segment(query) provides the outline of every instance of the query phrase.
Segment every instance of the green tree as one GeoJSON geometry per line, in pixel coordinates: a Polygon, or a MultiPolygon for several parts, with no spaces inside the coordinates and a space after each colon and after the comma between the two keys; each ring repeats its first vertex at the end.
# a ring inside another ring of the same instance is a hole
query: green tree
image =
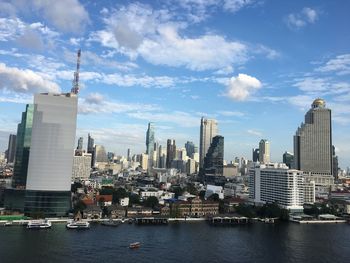
{"type": "Polygon", "coordinates": [[[188,183],[186,187],[186,191],[193,195],[197,195],[198,194],[198,190],[197,189],[193,183],[188,183]]]}
{"type": "Polygon", "coordinates": [[[71,192],[76,193],[78,188],[81,188],[82,186],[83,185],[79,182],[74,182],[71,186],[71,192]]]}
{"type": "Polygon", "coordinates": [[[73,206],[73,212],[74,214],[78,213],[78,211],[82,212],[85,208],[86,210],[86,205],[82,200],[78,200],[73,206]]]}
{"type": "Polygon", "coordinates": [[[100,195],[112,195],[114,191],[114,188],[112,187],[103,187],[99,192],[100,195]]]}
{"type": "Polygon", "coordinates": [[[171,191],[175,193],[175,198],[179,198],[177,197],[180,196],[183,194],[184,190],[184,189],[179,186],[173,186],[171,189],[171,191]]]}
{"type": "Polygon", "coordinates": [[[207,191],[203,190],[198,193],[200,194],[198,194],[201,199],[204,200],[205,194],[205,192],[207,191]]]}
{"type": "Polygon", "coordinates": [[[208,200],[216,202],[219,202],[220,200],[219,195],[216,193],[213,194],[208,197],[208,200]]]}
{"type": "Polygon", "coordinates": [[[112,200],[113,204],[118,203],[121,198],[129,197],[128,196],[128,195],[127,191],[123,188],[119,187],[121,188],[116,189],[118,190],[113,191],[113,195],[112,200]]]}
{"type": "Polygon", "coordinates": [[[136,204],[140,204],[140,196],[136,194],[132,193],[130,193],[129,198],[129,207],[131,207],[136,204]]]}
{"type": "Polygon", "coordinates": [[[147,207],[151,207],[153,210],[157,205],[158,207],[159,202],[158,198],[154,196],[152,196],[148,197],[144,202],[144,205],[147,207]]]}

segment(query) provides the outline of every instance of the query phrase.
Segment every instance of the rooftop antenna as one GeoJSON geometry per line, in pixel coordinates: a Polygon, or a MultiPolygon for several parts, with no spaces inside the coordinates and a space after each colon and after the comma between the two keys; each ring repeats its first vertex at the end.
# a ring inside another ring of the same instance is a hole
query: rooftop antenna
{"type": "Polygon", "coordinates": [[[80,48],[77,52],[77,62],[76,71],[74,73],[74,80],[73,78],[71,93],[76,94],[76,96],[79,92],[79,76],[80,64],[81,50],[80,48]]]}

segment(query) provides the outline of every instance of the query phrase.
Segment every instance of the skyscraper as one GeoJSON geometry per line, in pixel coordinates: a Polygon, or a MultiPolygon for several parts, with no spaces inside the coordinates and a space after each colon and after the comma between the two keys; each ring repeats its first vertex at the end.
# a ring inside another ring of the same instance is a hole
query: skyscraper
{"type": "Polygon", "coordinates": [[[146,154],[149,154],[147,155],[152,157],[149,159],[152,159],[154,148],[155,138],[154,125],[151,121],[149,124],[148,122],[148,128],[146,134],[146,154]]]}
{"type": "Polygon", "coordinates": [[[129,147],[127,150],[127,161],[131,161],[131,151],[129,147]]]}
{"type": "Polygon", "coordinates": [[[206,119],[202,117],[201,119],[200,134],[200,168],[202,168],[204,163],[204,159],[207,153],[212,141],[213,137],[217,135],[218,131],[217,125],[217,121],[213,119],[206,119]]]}
{"type": "Polygon", "coordinates": [[[99,145],[95,145],[94,154],[95,152],[95,162],[108,162],[108,160],[105,148],[103,147],[105,146],[99,145]]]}
{"type": "Polygon", "coordinates": [[[259,160],[259,148],[253,148],[252,153],[252,158],[253,162],[258,162],[259,160]]]}
{"type": "Polygon", "coordinates": [[[192,158],[192,156],[195,152],[196,148],[193,142],[189,141],[187,141],[185,145],[186,150],[187,154],[188,157],[192,158]]]}
{"type": "Polygon", "coordinates": [[[78,140],[77,150],[78,150],[82,151],[83,149],[83,137],[80,137],[78,140]]]}
{"type": "Polygon", "coordinates": [[[332,169],[332,137],[331,114],[331,110],[327,108],[324,99],[317,99],[312,102],[311,109],[305,114],[305,122],[298,128],[294,137],[294,163],[296,169],[304,171],[304,173],[309,173],[317,175],[332,175],[333,170],[332,169]]]}
{"type": "Polygon", "coordinates": [[[206,174],[223,175],[223,170],[224,150],[224,137],[219,135],[218,135],[214,137],[204,160],[204,166],[205,172],[206,174]]]}
{"type": "Polygon", "coordinates": [[[166,168],[171,168],[172,161],[176,158],[176,147],[175,140],[169,139],[167,141],[167,147],[166,164],[166,168]]]}
{"type": "Polygon", "coordinates": [[[259,143],[259,162],[262,163],[269,163],[270,161],[270,144],[268,140],[264,139],[262,139],[259,143]]]}
{"type": "Polygon", "coordinates": [[[7,163],[13,163],[15,158],[16,146],[16,135],[12,134],[10,134],[9,139],[7,153],[7,163]]]}
{"type": "Polygon", "coordinates": [[[46,216],[64,216],[70,208],[71,188],[71,183],[75,137],[77,113],[77,96],[71,93],[63,94],[54,94],[46,93],[44,94],[36,94],[34,97],[34,106],[32,136],[28,168],[28,174],[26,187],[25,210],[25,214],[40,213],[46,216]]]}
{"type": "Polygon", "coordinates": [[[33,115],[34,105],[26,105],[26,111],[22,113],[21,123],[19,123],[17,128],[16,145],[16,152],[14,168],[14,173],[12,181],[12,187],[18,189],[25,189],[26,186],[29,155],[31,144],[32,129],[33,115]]]}
{"type": "Polygon", "coordinates": [[[286,151],[283,155],[283,163],[285,164],[291,169],[293,165],[294,159],[294,155],[291,153],[286,151]]]}
{"type": "Polygon", "coordinates": [[[94,139],[90,136],[92,135],[88,134],[88,138],[87,153],[90,153],[92,155],[91,162],[91,167],[94,167],[95,163],[95,156],[94,139]]]}

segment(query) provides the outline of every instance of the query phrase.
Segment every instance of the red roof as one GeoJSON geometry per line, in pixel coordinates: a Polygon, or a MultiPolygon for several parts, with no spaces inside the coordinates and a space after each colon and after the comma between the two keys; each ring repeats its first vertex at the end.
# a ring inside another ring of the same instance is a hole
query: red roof
{"type": "Polygon", "coordinates": [[[96,201],[98,201],[111,202],[113,197],[112,195],[96,195],[96,201]],[[101,200],[102,199],[104,200],[101,200]]]}

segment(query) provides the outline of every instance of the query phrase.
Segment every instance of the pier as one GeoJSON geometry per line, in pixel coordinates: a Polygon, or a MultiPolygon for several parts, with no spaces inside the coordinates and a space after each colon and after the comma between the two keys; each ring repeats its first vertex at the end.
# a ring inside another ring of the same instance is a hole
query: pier
{"type": "Polygon", "coordinates": [[[209,218],[209,222],[211,225],[218,226],[222,225],[225,226],[238,225],[242,225],[250,223],[249,218],[245,217],[230,217],[227,216],[223,217],[215,217],[209,218]]]}
{"type": "Polygon", "coordinates": [[[168,219],[166,218],[161,218],[149,217],[146,217],[142,218],[135,218],[135,223],[138,225],[167,225],[168,223],[168,219]]]}

